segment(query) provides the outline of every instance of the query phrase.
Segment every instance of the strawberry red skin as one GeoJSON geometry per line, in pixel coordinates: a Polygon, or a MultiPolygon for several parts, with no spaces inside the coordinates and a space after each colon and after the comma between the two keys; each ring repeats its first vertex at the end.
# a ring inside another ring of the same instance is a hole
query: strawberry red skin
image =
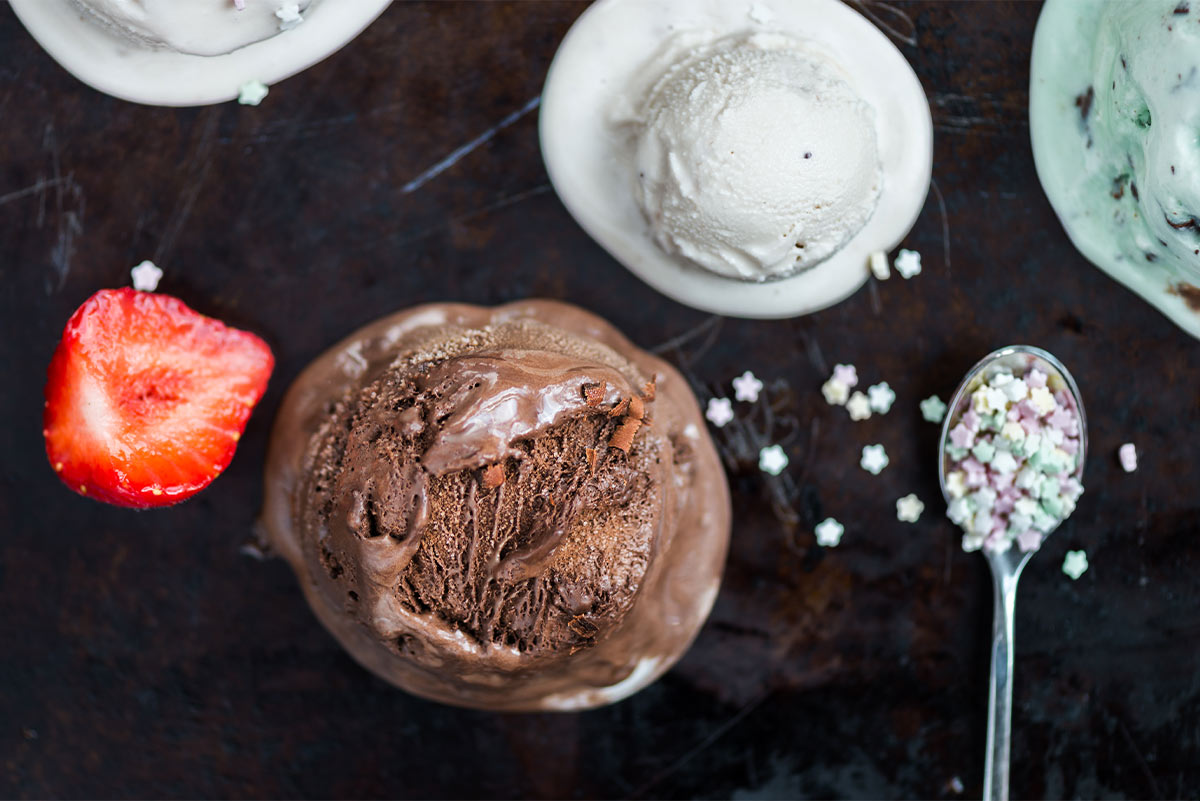
{"type": "Polygon", "coordinates": [[[175,297],[126,289],[98,291],[73,314],[52,359],[45,390],[44,433],[48,461],[67,486],[81,495],[124,507],[147,508],[173,505],[199,492],[229,465],[252,409],[264,393],[275,362],[269,347],[257,337],[195,312],[175,297]]]}

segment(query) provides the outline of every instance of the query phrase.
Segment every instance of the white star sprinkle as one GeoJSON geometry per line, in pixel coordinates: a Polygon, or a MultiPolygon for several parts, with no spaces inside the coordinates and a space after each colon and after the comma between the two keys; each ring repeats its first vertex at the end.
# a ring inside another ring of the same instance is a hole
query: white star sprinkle
{"type": "Polygon", "coordinates": [[[896,398],[895,392],[890,387],[886,381],[869,387],[868,392],[870,406],[873,411],[880,414],[886,414],[892,406],[896,398]]]}
{"type": "Polygon", "coordinates": [[[737,401],[756,402],[763,387],[763,383],[750,371],[746,371],[740,377],[733,379],[732,383],[735,390],[735,397],[737,401]]]}
{"type": "Polygon", "coordinates": [[[867,419],[871,417],[871,405],[866,395],[861,392],[856,391],[849,399],[845,405],[851,419],[855,421],[859,421],[867,419]]]}
{"type": "Polygon", "coordinates": [[[878,475],[889,463],[889,459],[884,448],[881,444],[863,446],[860,467],[873,475],[878,475]]]}
{"type": "Polygon", "coordinates": [[[873,251],[869,257],[869,264],[871,271],[878,280],[887,280],[890,276],[890,270],[887,260],[887,254],[883,251],[873,251]]]}
{"type": "Polygon", "coordinates": [[[163,273],[153,262],[147,260],[142,262],[131,270],[133,288],[139,291],[148,292],[154,292],[157,288],[163,273]]]}
{"type": "Polygon", "coordinates": [[[269,87],[260,81],[254,80],[246,83],[241,86],[239,90],[238,103],[243,105],[258,106],[269,93],[269,87]]]}
{"type": "Polygon", "coordinates": [[[915,494],[910,494],[901,498],[896,501],[897,519],[903,522],[916,523],[924,509],[924,505],[915,494]]]}
{"type": "Polygon", "coordinates": [[[903,278],[909,279],[921,273],[921,257],[918,252],[904,249],[899,251],[893,265],[903,278]]]}
{"type": "Polygon", "coordinates": [[[777,445],[771,445],[760,450],[759,459],[759,468],[764,472],[774,476],[779,475],[787,466],[789,461],[788,457],[781,446],[777,445]]]}
{"type": "Polygon", "coordinates": [[[822,385],[822,393],[827,403],[839,406],[845,405],[849,396],[849,387],[844,383],[835,378],[831,378],[822,385]]]}
{"type": "Polygon", "coordinates": [[[734,418],[731,401],[726,398],[711,398],[708,403],[705,414],[706,418],[717,428],[722,428],[734,418]]]}
{"type": "Polygon", "coordinates": [[[298,3],[294,2],[284,2],[275,13],[276,17],[281,21],[279,27],[281,31],[285,31],[295,27],[304,21],[298,3]]]}
{"type": "Polygon", "coordinates": [[[1062,572],[1076,581],[1089,567],[1086,552],[1082,550],[1076,551],[1067,551],[1062,567],[1062,572]]]}
{"type": "Polygon", "coordinates": [[[1132,443],[1125,443],[1119,449],[1118,454],[1119,460],[1124,471],[1128,473],[1133,472],[1137,469],[1137,455],[1136,446],[1132,443]]]}
{"type": "Polygon", "coordinates": [[[836,547],[840,543],[845,527],[833,518],[828,518],[816,526],[814,530],[818,544],[824,547],[836,547]]]}

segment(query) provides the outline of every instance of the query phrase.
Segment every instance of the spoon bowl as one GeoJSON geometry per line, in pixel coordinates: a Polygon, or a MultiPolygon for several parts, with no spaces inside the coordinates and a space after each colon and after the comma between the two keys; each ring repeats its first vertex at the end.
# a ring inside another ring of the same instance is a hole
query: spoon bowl
{"type": "MultiPolygon", "coordinates": [[[[987,747],[983,798],[989,801],[1005,801],[1009,795],[1013,650],[1016,590],[1020,574],[1036,550],[1023,552],[1014,545],[1001,551],[986,547],[982,548],[993,577],[995,607],[992,644],[987,747]]],[[[972,393],[999,372],[1006,371],[1018,377],[1036,369],[1046,374],[1048,387],[1054,391],[1065,391],[1079,420],[1079,448],[1074,477],[1082,480],[1087,450],[1087,428],[1085,411],[1077,384],[1065,366],[1049,352],[1032,346],[1012,345],[993,351],[972,367],[957,388],[949,404],[938,445],[938,470],[940,487],[948,505],[952,500],[947,485],[947,469],[950,463],[946,450],[951,430],[966,410],[972,393]]]]}

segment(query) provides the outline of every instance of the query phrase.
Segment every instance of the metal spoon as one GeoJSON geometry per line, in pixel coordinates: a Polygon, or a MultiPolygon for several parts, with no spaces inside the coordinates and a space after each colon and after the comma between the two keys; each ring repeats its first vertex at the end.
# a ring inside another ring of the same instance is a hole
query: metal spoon
{"type": "MultiPolygon", "coordinates": [[[[1015,546],[1000,554],[984,548],[993,579],[995,604],[991,661],[987,743],[983,798],[987,801],[1006,801],[1009,796],[1013,653],[1016,591],[1020,575],[1034,552],[1022,552],[1015,546]]],[[[1075,381],[1063,364],[1050,353],[1032,346],[1014,345],[994,351],[973,366],[957,389],[948,407],[939,442],[939,481],[947,505],[951,499],[947,489],[946,473],[949,460],[946,451],[950,430],[964,411],[972,392],[999,371],[1006,369],[1019,377],[1035,367],[1048,375],[1051,389],[1066,389],[1072,399],[1079,418],[1080,431],[1076,478],[1082,479],[1087,447],[1087,424],[1082,399],[1075,381]]]]}

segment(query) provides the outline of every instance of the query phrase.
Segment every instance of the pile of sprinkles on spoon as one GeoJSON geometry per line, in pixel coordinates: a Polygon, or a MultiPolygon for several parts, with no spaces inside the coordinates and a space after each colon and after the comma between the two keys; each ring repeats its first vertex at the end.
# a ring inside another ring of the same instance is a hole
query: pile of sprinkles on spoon
{"type": "Polygon", "coordinates": [[[977,380],[964,405],[955,411],[946,448],[946,485],[951,501],[946,515],[964,529],[963,548],[967,551],[986,549],[1002,553],[1016,545],[1023,553],[1038,549],[1047,534],[1072,513],[1083,490],[1078,474],[1082,430],[1079,411],[1063,378],[1034,368],[1019,376],[1004,368],[977,380]]]}

